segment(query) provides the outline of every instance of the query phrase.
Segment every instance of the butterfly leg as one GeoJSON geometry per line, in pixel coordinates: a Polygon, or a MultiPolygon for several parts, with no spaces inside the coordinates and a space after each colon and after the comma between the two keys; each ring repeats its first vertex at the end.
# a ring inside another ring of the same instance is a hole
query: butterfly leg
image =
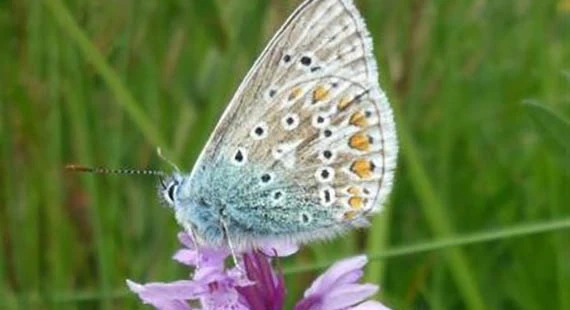
{"type": "MultiPolygon", "coordinates": [[[[193,227],[192,226],[188,226],[190,227],[187,227],[187,231],[194,244],[196,251],[197,256],[200,257],[201,257],[201,253],[200,246],[196,233],[193,227]]],[[[198,265],[195,267],[199,268],[200,266],[198,265]]],[[[198,259],[198,263],[200,260],[201,259],[198,259]]]]}
{"type": "Polygon", "coordinates": [[[240,264],[239,265],[238,260],[234,245],[233,245],[226,222],[224,217],[220,217],[220,221],[229,247],[234,263],[235,266],[238,270],[243,271],[240,264]]]}

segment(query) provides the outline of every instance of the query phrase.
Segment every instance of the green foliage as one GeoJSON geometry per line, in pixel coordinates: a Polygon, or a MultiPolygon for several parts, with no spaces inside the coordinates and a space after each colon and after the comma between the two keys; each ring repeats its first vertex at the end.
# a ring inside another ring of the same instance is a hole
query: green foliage
{"type": "Polygon", "coordinates": [[[570,122],[562,118],[550,109],[536,102],[528,100],[524,103],[529,113],[539,128],[539,131],[546,142],[549,142],[549,147],[555,152],[560,153],[562,157],[569,161],[570,157],[570,122]]]}
{"type": "MultiPolygon", "coordinates": [[[[163,147],[168,157],[185,169],[190,168],[227,102],[268,38],[299,2],[283,0],[152,1],[0,0],[0,244],[0,309],[139,309],[141,303],[125,289],[126,277],[143,282],[184,278],[189,272],[169,259],[178,246],[175,237],[178,228],[169,209],[159,207],[153,178],[66,174],[62,168],[68,163],[115,167],[160,168],[164,163],[156,157],[155,147],[163,147]]],[[[349,234],[332,242],[313,245],[282,262],[287,273],[290,300],[296,299],[320,270],[335,259],[366,251],[373,259],[365,278],[382,285],[381,299],[394,308],[467,309],[570,309],[569,187],[570,113],[570,11],[567,0],[441,1],[413,0],[397,1],[357,0],[373,34],[382,80],[397,114],[401,152],[394,193],[388,211],[374,218],[371,229],[349,234]]]]}

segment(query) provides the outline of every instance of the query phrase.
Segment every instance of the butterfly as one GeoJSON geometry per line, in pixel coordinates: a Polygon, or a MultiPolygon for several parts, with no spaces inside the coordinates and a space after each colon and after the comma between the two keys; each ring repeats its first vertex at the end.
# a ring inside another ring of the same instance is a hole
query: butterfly
{"type": "Polygon", "coordinates": [[[161,182],[160,195],[174,211],[178,222],[201,244],[228,245],[234,249],[246,249],[266,242],[287,241],[299,244],[333,237],[352,228],[366,226],[368,214],[380,211],[392,188],[398,150],[394,118],[387,99],[378,82],[378,73],[371,37],[362,17],[352,0],[307,0],[302,2],[270,41],[250,70],[234,95],[189,174],[177,171],[161,182]]]}

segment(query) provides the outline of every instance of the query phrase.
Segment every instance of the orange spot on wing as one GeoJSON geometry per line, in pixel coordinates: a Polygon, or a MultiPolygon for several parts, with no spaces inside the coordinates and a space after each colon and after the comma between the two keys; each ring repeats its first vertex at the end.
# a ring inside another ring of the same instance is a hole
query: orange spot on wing
{"type": "Polygon", "coordinates": [[[291,101],[297,99],[302,93],[302,89],[299,87],[295,87],[291,92],[288,97],[288,100],[291,101]]]}
{"type": "Polygon", "coordinates": [[[356,149],[362,151],[368,151],[372,142],[372,141],[371,137],[362,133],[357,133],[350,138],[349,142],[349,146],[354,149],[356,149]]]}
{"type": "Polygon", "coordinates": [[[364,199],[360,197],[356,196],[354,196],[349,198],[348,203],[352,209],[357,210],[361,209],[364,205],[364,199]]]}
{"type": "Polygon", "coordinates": [[[360,111],[358,111],[351,115],[349,122],[352,125],[360,127],[364,127],[368,125],[368,123],[365,114],[360,111]]]}
{"type": "Polygon", "coordinates": [[[364,159],[358,159],[353,162],[353,163],[350,168],[351,171],[361,178],[370,178],[373,174],[374,168],[375,170],[375,166],[370,160],[364,159]]]}
{"type": "Polygon", "coordinates": [[[340,111],[345,110],[350,105],[353,103],[353,99],[347,96],[344,96],[339,102],[337,106],[340,111]]]}
{"type": "Polygon", "coordinates": [[[359,195],[360,193],[360,188],[355,186],[352,186],[348,188],[347,192],[350,194],[355,195],[359,195]]]}
{"type": "Polygon", "coordinates": [[[353,211],[348,211],[346,212],[345,212],[343,216],[344,216],[344,219],[349,220],[351,220],[357,217],[358,213],[359,212],[353,211]]]}
{"type": "Polygon", "coordinates": [[[327,98],[329,92],[324,86],[320,85],[314,90],[313,95],[313,101],[316,102],[323,100],[327,98]]]}

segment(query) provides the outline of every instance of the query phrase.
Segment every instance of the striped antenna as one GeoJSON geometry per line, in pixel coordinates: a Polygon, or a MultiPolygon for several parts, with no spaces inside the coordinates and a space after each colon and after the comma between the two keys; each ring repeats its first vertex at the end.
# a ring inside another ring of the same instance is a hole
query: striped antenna
{"type": "Polygon", "coordinates": [[[154,175],[163,176],[166,174],[162,171],[156,170],[148,170],[126,169],[112,169],[100,167],[89,167],[81,165],[75,164],[69,164],[65,166],[65,170],[73,172],[81,172],[99,174],[116,174],[139,175],[154,175]]]}

